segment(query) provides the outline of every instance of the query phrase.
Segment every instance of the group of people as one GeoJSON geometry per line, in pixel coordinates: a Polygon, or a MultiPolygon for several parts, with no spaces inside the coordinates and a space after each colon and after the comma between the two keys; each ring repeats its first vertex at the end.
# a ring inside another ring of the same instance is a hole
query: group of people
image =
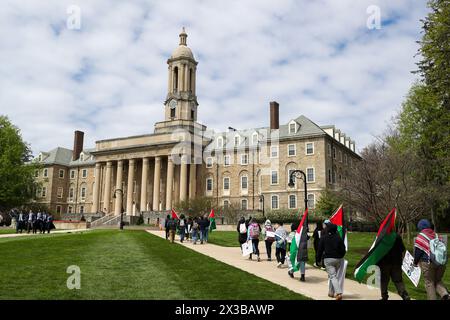
{"type": "Polygon", "coordinates": [[[201,244],[205,243],[203,242],[208,242],[208,236],[210,224],[210,220],[208,219],[207,215],[191,218],[191,217],[186,218],[182,213],[178,219],[167,215],[164,223],[166,240],[170,240],[171,243],[174,243],[176,234],[179,234],[180,238],[180,242],[189,241],[193,241],[191,242],[195,245],[199,239],[201,244]]]}
{"type": "Polygon", "coordinates": [[[41,233],[50,233],[51,230],[55,228],[53,221],[53,217],[51,213],[43,212],[38,211],[37,213],[31,210],[27,213],[26,211],[13,211],[12,216],[16,223],[16,233],[21,233],[25,230],[28,234],[31,232],[35,234],[39,231],[41,233]]]}
{"type": "MultiPolygon", "coordinates": [[[[292,264],[289,255],[291,245],[298,227],[300,223],[292,223],[289,235],[285,229],[282,222],[272,226],[271,220],[266,220],[262,228],[254,218],[246,219],[242,216],[237,225],[238,239],[241,246],[245,243],[251,241],[253,249],[248,259],[252,260],[252,255],[256,255],[257,261],[261,261],[259,247],[260,238],[264,239],[268,261],[272,261],[272,247],[275,242],[275,254],[277,262],[277,268],[282,268],[287,261],[288,274],[292,279],[294,275],[292,264]]],[[[315,251],[315,258],[314,267],[326,270],[329,281],[328,296],[337,300],[341,300],[343,296],[342,283],[337,275],[344,262],[344,258],[347,251],[346,245],[338,231],[338,227],[326,219],[323,223],[318,222],[313,234],[313,244],[315,251]]],[[[442,281],[446,266],[433,263],[431,244],[438,236],[434,231],[431,223],[424,218],[417,225],[419,233],[415,240],[414,247],[414,264],[420,267],[424,279],[428,300],[435,300],[438,295],[444,300],[448,300],[449,293],[442,281]]],[[[394,244],[390,250],[376,263],[380,270],[380,288],[382,300],[389,300],[388,289],[389,281],[392,280],[399,294],[403,300],[411,300],[402,279],[402,263],[404,254],[406,250],[401,236],[397,234],[394,244]]],[[[299,260],[300,281],[306,281],[305,275],[308,258],[308,236],[301,240],[298,246],[300,261],[299,260]]]]}

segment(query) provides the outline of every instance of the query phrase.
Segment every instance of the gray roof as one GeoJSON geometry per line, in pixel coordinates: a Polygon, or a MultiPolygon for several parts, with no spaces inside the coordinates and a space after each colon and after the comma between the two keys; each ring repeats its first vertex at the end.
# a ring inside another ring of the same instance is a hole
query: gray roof
{"type": "Polygon", "coordinates": [[[82,152],[89,158],[86,160],[82,161],[78,159],[74,161],[72,160],[73,154],[72,150],[60,147],[56,147],[58,148],[53,149],[48,152],[41,152],[42,156],[41,164],[46,165],[51,165],[74,166],[87,165],[91,165],[95,164],[95,160],[92,160],[90,156],[90,152],[96,150],[92,148],[88,149],[84,149],[82,152]]]}

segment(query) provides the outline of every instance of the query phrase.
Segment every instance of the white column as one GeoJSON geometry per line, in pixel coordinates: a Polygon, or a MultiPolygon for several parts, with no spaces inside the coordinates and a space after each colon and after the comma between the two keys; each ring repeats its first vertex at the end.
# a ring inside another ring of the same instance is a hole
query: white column
{"type": "Polygon", "coordinates": [[[142,211],[146,211],[147,209],[147,189],[148,179],[149,159],[147,158],[143,158],[142,172],[141,185],[140,209],[142,211]]]}
{"type": "Polygon", "coordinates": [[[153,189],[153,210],[155,211],[159,211],[160,197],[160,175],[161,159],[159,156],[155,157],[154,180],[153,189]]]}
{"type": "Polygon", "coordinates": [[[166,210],[171,210],[172,208],[172,196],[173,182],[174,170],[174,166],[173,161],[171,156],[168,157],[167,172],[167,181],[166,186],[167,184],[166,193],[166,210]]]}
{"type": "Polygon", "coordinates": [[[133,196],[134,176],[135,161],[134,159],[130,159],[129,161],[128,172],[127,195],[127,204],[126,211],[127,215],[131,215],[134,213],[132,212],[133,206],[133,196]]]}
{"type": "Polygon", "coordinates": [[[187,197],[187,157],[186,155],[182,155],[181,159],[180,178],[180,201],[185,201],[187,197]]]}
{"type": "Polygon", "coordinates": [[[108,214],[110,211],[111,188],[112,168],[112,163],[113,162],[109,161],[107,162],[105,180],[104,200],[104,206],[103,210],[108,214]]]}
{"type": "Polygon", "coordinates": [[[123,200],[123,192],[122,187],[123,175],[123,160],[118,160],[117,164],[116,185],[114,193],[115,193],[115,203],[114,214],[116,215],[120,215],[121,213],[122,206],[123,200]],[[116,192],[119,188],[122,192],[120,191],[116,192]]]}
{"type": "Polygon", "coordinates": [[[95,168],[95,178],[93,194],[93,206],[92,210],[95,214],[96,213],[99,211],[99,201],[100,185],[101,165],[100,163],[96,163],[95,168]]]}

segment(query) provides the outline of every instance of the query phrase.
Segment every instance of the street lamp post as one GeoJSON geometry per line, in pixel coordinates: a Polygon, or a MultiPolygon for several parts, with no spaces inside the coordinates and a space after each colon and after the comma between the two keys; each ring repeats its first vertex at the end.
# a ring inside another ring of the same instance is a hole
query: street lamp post
{"type": "Polygon", "coordinates": [[[259,200],[262,204],[262,210],[263,216],[265,219],[265,206],[264,195],[261,194],[259,197],[259,200]]]}
{"type": "Polygon", "coordinates": [[[303,180],[304,182],[304,197],[305,211],[308,207],[307,190],[307,178],[305,173],[301,170],[293,170],[290,174],[289,178],[289,182],[288,186],[292,188],[293,187],[295,186],[295,179],[298,178],[303,180]]]}
{"type": "MultiPolygon", "coordinates": [[[[123,207],[123,203],[121,206],[120,224],[119,229],[122,230],[123,230],[123,214],[124,210],[123,207]]],[[[115,199],[116,198],[116,194],[119,190],[121,192],[122,198],[122,203],[123,201],[123,190],[121,189],[116,189],[114,192],[113,198],[115,199]]]]}

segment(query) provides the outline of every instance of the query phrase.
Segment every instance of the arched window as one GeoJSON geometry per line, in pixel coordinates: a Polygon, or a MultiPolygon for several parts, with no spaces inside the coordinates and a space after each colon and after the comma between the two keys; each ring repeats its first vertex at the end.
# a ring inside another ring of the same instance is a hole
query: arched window
{"type": "Polygon", "coordinates": [[[193,82],[193,71],[191,67],[189,70],[189,86],[188,90],[192,92],[193,84],[192,86],[193,82]]]}
{"type": "Polygon", "coordinates": [[[178,91],[178,67],[176,67],[174,68],[173,81],[174,81],[173,86],[173,91],[176,92],[178,91]]]}

